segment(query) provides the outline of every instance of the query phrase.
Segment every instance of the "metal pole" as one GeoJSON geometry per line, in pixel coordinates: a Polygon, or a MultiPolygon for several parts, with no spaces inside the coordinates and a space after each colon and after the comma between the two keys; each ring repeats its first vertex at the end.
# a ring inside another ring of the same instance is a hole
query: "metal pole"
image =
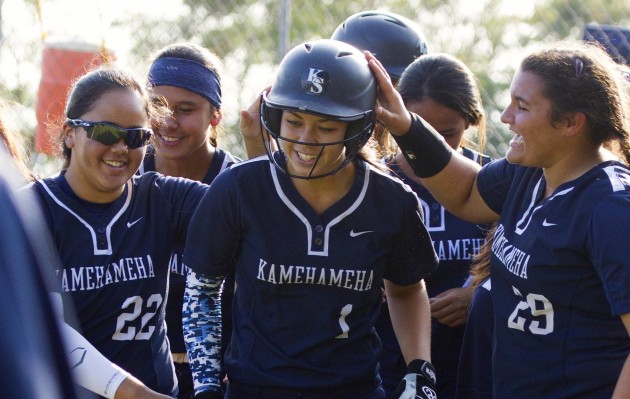
{"type": "Polygon", "coordinates": [[[278,63],[280,63],[284,56],[289,50],[290,40],[291,14],[291,10],[292,0],[281,0],[280,7],[279,20],[278,55],[278,63]]]}
{"type": "Polygon", "coordinates": [[[2,10],[3,0],[0,0],[0,44],[2,44],[4,38],[3,31],[3,25],[2,10]]]}

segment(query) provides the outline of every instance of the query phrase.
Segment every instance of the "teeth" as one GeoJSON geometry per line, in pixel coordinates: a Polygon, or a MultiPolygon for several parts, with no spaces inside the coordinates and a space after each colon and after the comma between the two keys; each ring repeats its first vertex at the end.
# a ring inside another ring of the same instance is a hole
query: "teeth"
{"type": "Polygon", "coordinates": [[[310,155],[298,152],[297,151],[298,156],[301,160],[308,161],[309,161],[313,160],[317,158],[317,155],[310,155]]]}
{"type": "Polygon", "coordinates": [[[512,143],[519,144],[523,142],[523,136],[521,135],[515,135],[511,140],[512,143]]]}
{"type": "Polygon", "coordinates": [[[160,135],[159,135],[161,138],[162,139],[167,142],[173,142],[178,141],[181,139],[177,137],[166,136],[161,134],[160,135]]]}
{"type": "Polygon", "coordinates": [[[120,167],[124,165],[124,162],[118,161],[103,161],[108,165],[114,167],[120,167]]]}

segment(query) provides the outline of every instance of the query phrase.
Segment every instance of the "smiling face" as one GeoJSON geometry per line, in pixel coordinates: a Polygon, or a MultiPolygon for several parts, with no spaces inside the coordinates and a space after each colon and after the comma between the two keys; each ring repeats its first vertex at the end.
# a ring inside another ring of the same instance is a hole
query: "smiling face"
{"type": "Polygon", "coordinates": [[[431,98],[425,97],[422,101],[410,103],[405,107],[410,111],[419,115],[443,136],[450,147],[456,150],[461,146],[463,137],[468,125],[462,113],[455,110],[433,100],[431,98]]]}
{"type": "Polygon", "coordinates": [[[154,97],[164,99],[172,115],[167,117],[163,125],[154,125],[155,139],[155,147],[157,156],[172,160],[184,160],[189,158],[197,151],[203,151],[208,143],[208,129],[219,124],[221,120],[221,113],[205,98],[189,90],[173,86],[161,85],[153,89],[154,97]]]}
{"type": "Polygon", "coordinates": [[[285,111],[282,115],[280,130],[280,135],[284,138],[300,142],[296,143],[282,140],[281,145],[286,157],[287,170],[290,174],[299,176],[320,175],[325,174],[333,170],[345,160],[345,148],[343,143],[324,146],[322,144],[338,142],[344,140],[349,123],[328,119],[324,117],[306,113],[289,111],[285,111]],[[311,143],[317,145],[309,145],[311,143]]]}
{"type": "Polygon", "coordinates": [[[550,116],[552,108],[550,100],[543,95],[543,83],[534,73],[518,70],[514,77],[511,86],[511,99],[510,103],[501,115],[501,121],[509,125],[510,130],[515,133],[515,137],[510,141],[506,157],[509,162],[525,166],[540,167],[550,167],[556,160],[558,150],[563,147],[561,131],[552,125],[550,116]]]}
{"type": "MultiPolygon", "coordinates": [[[[65,176],[73,191],[81,198],[90,202],[101,203],[112,202],[121,195],[125,184],[138,169],[144,156],[145,147],[130,150],[122,139],[109,147],[87,137],[86,132],[83,127],[75,127],[64,124],[65,145],[73,152],[65,176]]],[[[83,120],[97,122],[103,121],[117,125],[124,128],[139,127],[147,127],[149,123],[143,99],[137,92],[129,89],[118,89],[105,92],[98,100],[93,108],[79,117],[83,120]]]]}

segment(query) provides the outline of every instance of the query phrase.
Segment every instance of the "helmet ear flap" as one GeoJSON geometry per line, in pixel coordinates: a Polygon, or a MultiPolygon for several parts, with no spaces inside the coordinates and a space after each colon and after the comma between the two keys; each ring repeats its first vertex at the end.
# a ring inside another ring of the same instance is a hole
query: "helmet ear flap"
{"type": "Polygon", "coordinates": [[[280,135],[280,129],[282,114],[282,110],[270,106],[264,101],[262,101],[261,106],[261,119],[264,126],[266,130],[270,132],[274,136],[280,135]]]}
{"type": "Polygon", "coordinates": [[[346,142],[346,147],[349,153],[355,154],[359,152],[362,147],[368,142],[373,132],[375,125],[375,117],[373,112],[372,112],[360,119],[349,123],[346,134],[346,138],[350,138],[355,137],[346,142]]]}

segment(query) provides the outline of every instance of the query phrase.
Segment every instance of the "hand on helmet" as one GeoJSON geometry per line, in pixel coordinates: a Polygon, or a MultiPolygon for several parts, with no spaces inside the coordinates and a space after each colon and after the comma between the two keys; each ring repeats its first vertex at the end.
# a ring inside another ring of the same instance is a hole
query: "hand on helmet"
{"type": "Polygon", "coordinates": [[[390,133],[397,136],[402,135],[408,132],[411,126],[411,117],[400,95],[393,86],[391,79],[382,64],[368,51],[365,52],[366,59],[378,83],[378,102],[376,108],[376,116],[387,128],[390,133]]]}
{"type": "MultiPolygon", "coordinates": [[[[248,108],[240,110],[240,121],[239,128],[244,141],[247,153],[249,159],[266,154],[265,145],[267,138],[265,134],[261,134],[260,109],[261,97],[259,94],[253,103],[248,108]]],[[[269,92],[270,87],[266,87],[263,92],[269,92]]],[[[275,142],[271,148],[275,149],[275,142]]]]}

